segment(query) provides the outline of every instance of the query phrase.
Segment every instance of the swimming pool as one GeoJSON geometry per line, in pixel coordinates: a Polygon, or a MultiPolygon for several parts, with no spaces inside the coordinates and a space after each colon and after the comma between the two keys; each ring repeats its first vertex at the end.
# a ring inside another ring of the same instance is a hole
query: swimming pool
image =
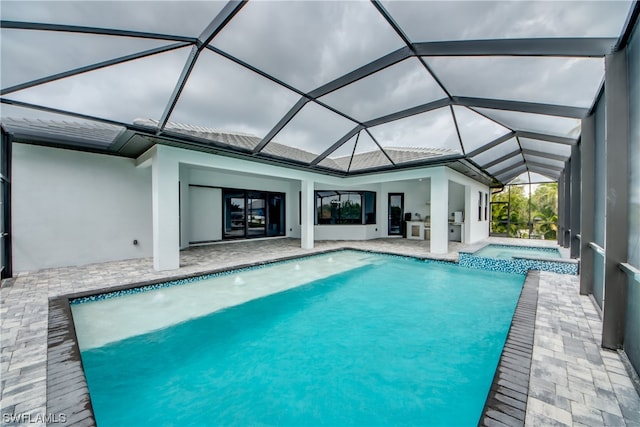
{"type": "MultiPolygon", "coordinates": [[[[306,283],[166,326],[100,345],[83,346],[82,358],[98,426],[123,425],[135,419],[137,425],[175,424],[180,425],[387,425],[391,424],[428,425],[477,425],[525,277],[520,275],[470,270],[454,265],[349,251],[345,251],[263,268],[214,277],[208,287],[226,288],[228,293],[239,287],[234,277],[242,277],[245,285],[252,280],[246,275],[258,270],[270,283],[274,267],[281,278],[306,270],[308,274],[328,264],[355,265],[306,283]]],[[[75,325],[80,331],[92,318],[90,308],[128,298],[146,298],[149,304],[135,300],[140,310],[147,311],[158,294],[174,289],[186,290],[191,284],[72,304],[75,325]]],[[[113,328],[123,327],[129,322],[112,312],[113,328]]],[[[162,298],[165,309],[171,312],[171,299],[162,298]]],[[[177,304],[187,309],[184,299],[177,304]]]]}

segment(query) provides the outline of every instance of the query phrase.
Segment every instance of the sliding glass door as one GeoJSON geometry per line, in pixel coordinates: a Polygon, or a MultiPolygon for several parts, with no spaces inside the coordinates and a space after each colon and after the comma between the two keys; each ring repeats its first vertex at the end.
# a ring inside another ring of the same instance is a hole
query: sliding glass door
{"type": "Polygon", "coordinates": [[[223,214],[224,222],[223,239],[237,239],[282,236],[286,235],[285,222],[285,194],[245,190],[223,189],[223,214]]]}

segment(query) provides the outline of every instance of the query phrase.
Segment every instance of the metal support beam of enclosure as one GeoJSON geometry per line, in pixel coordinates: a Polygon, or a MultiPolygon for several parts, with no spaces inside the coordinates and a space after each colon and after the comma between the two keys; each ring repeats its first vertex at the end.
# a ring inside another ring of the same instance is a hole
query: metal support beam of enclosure
{"type": "Polygon", "coordinates": [[[581,168],[580,191],[581,195],[580,226],[581,228],[580,233],[581,237],[580,246],[580,292],[583,296],[593,293],[593,283],[594,255],[593,250],[588,243],[595,241],[595,199],[594,195],[595,181],[595,117],[593,114],[582,120],[581,128],[582,130],[581,140],[579,145],[580,151],[580,164],[581,168]]]}
{"type": "Polygon", "coordinates": [[[605,251],[605,278],[602,339],[602,347],[610,349],[619,349],[623,346],[627,290],[627,278],[625,273],[619,269],[619,264],[627,262],[628,220],[628,168],[629,112],[626,51],[622,50],[605,57],[606,154],[606,180],[605,251]]]}
{"type": "Polygon", "coordinates": [[[565,190],[564,182],[565,176],[562,172],[558,178],[557,185],[558,209],[558,221],[557,242],[559,246],[563,246],[563,238],[565,229],[564,206],[565,200],[564,188],[565,190]]]}
{"type": "Polygon", "coordinates": [[[570,257],[575,258],[579,257],[580,251],[580,241],[578,237],[581,228],[580,223],[581,196],[580,185],[580,178],[581,174],[580,165],[580,148],[576,145],[572,146],[571,163],[571,178],[570,182],[571,194],[570,205],[571,203],[570,216],[570,228],[571,232],[569,244],[570,250],[570,257]]]}
{"type": "Polygon", "coordinates": [[[3,130],[2,132],[0,145],[1,154],[0,176],[1,194],[2,196],[0,200],[1,204],[0,209],[2,209],[2,225],[0,241],[0,245],[2,245],[1,274],[1,278],[5,278],[12,277],[13,273],[12,268],[12,237],[11,230],[12,226],[11,217],[11,175],[12,153],[12,136],[3,130]]]}
{"type": "Polygon", "coordinates": [[[572,159],[568,159],[565,163],[564,177],[563,181],[564,187],[564,201],[563,205],[564,207],[563,222],[565,230],[563,234],[563,247],[568,248],[570,245],[571,235],[574,231],[571,229],[572,203],[573,196],[571,192],[572,170],[572,159]]]}

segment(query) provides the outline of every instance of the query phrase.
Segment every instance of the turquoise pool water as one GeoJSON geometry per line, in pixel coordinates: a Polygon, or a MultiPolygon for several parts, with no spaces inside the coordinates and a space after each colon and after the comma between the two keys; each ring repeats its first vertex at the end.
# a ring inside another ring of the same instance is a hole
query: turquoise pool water
{"type": "Polygon", "coordinates": [[[476,256],[491,258],[510,259],[514,257],[537,258],[560,258],[561,256],[559,250],[555,248],[549,248],[529,247],[508,245],[490,244],[472,254],[476,256]]]}
{"type": "Polygon", "coordinates": [[[370,256],[369,262],[350,270],[168,327],[82,351],[82,357],[97,422],[99,426],[157,425],[276,425],[281,426],[340,425],[477,425],[489,389],[525,276],[467,269],[461,267],[386,256],[370,256]]]}

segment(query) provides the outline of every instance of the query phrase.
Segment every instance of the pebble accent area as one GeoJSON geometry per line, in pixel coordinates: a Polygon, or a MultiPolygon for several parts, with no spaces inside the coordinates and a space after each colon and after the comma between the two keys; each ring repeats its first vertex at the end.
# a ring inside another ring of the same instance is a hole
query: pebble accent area
{"type": "MultiPolygon", "coordinates": [[[[458,261],[458,250],[469,250],[471,246],[450,241],[448,254],[439,255],[429,254],[429,241],[388,238],[365,241],[331,242],[317,242],[313,250],[302,250],[298,239],[275,239],[218,244],[188,249],[181,252],[181,269],[173,271],[155,272],[150,258],[44,270],[20,274],[12,279],[4,280],[0,289],[1,352],[0,357],[0,417],[2,425],[19,425],[46,426],[46,419],[61,414],[47,414],[47,380],[49,300],[58,296],[88,294],[119,289],[143,282],[168,281],[195,274],[272,260],[289,256],[302,256],[333,249],[349,248],[453,261],[458,261]]],[[[589,297],[578,295],[579,283],[578,276],[540,273],[540,288],[525,425],[573,425],[602,425],[640,426],[640,400],[634,390],[618,353],[599,349],[601,323],[589,297]],[[598,414],[600,422],[585,423],[584,412],[607,405],[598,414]],[[572,369],[587,366],[592,380],[583,372],[572,369]],[[566,372],[556,378],[555,369],[566,372]],[[597,355],[601,355],[599,363],[591,362],[597,355]],[[584,341],[582,353],[578,344],[584,341]],[[600,404],[602,395],[606,403],[600,404]]],[[[490,238],[481,243],[519,244],[524,242],[503,238],[490,238]]],[[[554,242],[539,241],[540,246],[554,246],[554,242]]]]}
{"type": "Polygon", "coordinates": [[[477,256],[470,254],[461,252],[459,255],[459,262],[461,266],[472,268],[521,274],[526,274],[529,270],[546,271],[562,274],[567,274],[578,275],[578,262],[574,260],[557,261],[522,258],[507,259],[489,258],[477,256]]]}

